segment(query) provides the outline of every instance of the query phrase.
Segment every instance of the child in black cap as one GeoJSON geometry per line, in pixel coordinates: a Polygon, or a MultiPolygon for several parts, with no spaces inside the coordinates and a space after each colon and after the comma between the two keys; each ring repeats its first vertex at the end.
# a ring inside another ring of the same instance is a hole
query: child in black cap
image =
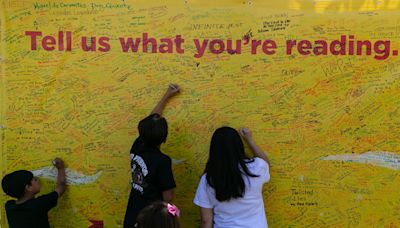
{"type": "Polygon", "coordinates": [[[38,179],[33,176],[32,172],[25,170],[19,170],[6,175],[2,180],[2,187],[4,192],[11,197],[17,198],[17,200],[10,200],[6,202],[5,206],[8,222],[10,228],[24,228],[28,227],[35,228],[45,228],[50,227],[49,225],[47,212],[52,208],[56,206],[58,197],[64,193],[66,187],[64,162],[60,158],[56,158],[53,162],[53,165],[58,169],[57,184],[54,192],[35,198],[35,196],[40,190],[40,184],[38,179]]]}

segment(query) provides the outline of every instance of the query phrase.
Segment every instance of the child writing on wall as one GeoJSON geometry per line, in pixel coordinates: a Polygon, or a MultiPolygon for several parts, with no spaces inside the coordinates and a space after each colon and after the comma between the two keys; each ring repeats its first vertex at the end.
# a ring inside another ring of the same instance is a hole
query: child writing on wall
{"type": "Polygon", "coordinates": [[[6,202],[5,206],[9,228],[24,228],[28,227],[33,228],[45,228],[50,227],[48,220],[48,211],[57,205],[57,200],[65,191],[66,187],[64,162],[60,158],[56,158],[53,162],[58,171],[56,189],[52,192],[35,198],[35,195],[40,192],[40,184],[38,178],[33,176],[32,172],[25,170],[19,170],[6,175],[2,180],[2,187],[4,192],[8,195],[18,199],[16,200],[10,200],[6,202]]]}
{"type": "Polygon", "coordinates": [[[250,148],[254,155],[251,159],[246,156],[244,150],[244,146],[239,134],[235,129],[228,127],[221,127],[215,131],[212,137],[210,145],[209,158],[203,175],[200,180],[194,200],[194,203],[201,208],[201,228],[267,228],[268,226],[263,203],[262,189],[263,185],[270,179],[268,158],[258,145],[253,141],[251,132],[246,128],[241,128],[240,133],[250,148]]]}
{"type": "Polygon", "coordinates": [[[160,115],[169,99],[177,94],[180,90],[177,84],[170,84],[164,95],[152,111],[151,114],[138,123],[139,136],[133,144],[130,152],[131,162],[132,185],[124,220],[124,228],[130,228],[134,227],[137,216],[142,208],[154,201],[159,200],[167,202],[171,202],[174,196],[174,190],[176,186],[172,171],[172,163],[171,158],[160,151],[160,145],[165,142],[168,134],[168,127],[166,119],[160,115]]]}

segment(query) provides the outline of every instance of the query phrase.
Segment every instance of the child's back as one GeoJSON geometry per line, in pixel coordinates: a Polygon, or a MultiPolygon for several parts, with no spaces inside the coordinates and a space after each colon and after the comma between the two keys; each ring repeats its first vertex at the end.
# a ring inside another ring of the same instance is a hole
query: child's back
{"type": "Polygon", "coordinates": [[[49,227],[48,216],[48,211],[57,205],[58,195],[56,191],[39,197],[28,200],[22,203],[18,204],[16,200],[11,200],[7,201],[5,207],[7,215],[8,222],[10,227],[21,227],[44,228],[49,227]]]}
{"type": "Polygon", "coordinates": [[[132,188],[129,197],[124,220],[124,228],[130,228],[134,227],[138,213],[147,205],[156,200],[170,202],[174,196],[174,190],[176,186],[172,171],[172,162],[170,157],[160,151],[160,145],[165,142],[168,134],[168,125],[166,119],[160,115],[170,97],[175,95],[180,91],[177,85],[171,84],[164,95],[154,108],[150,115],[139,122],[138,126],[139,136],[135,141],[130,151],[132,180],[131,183],[132,188]]]}

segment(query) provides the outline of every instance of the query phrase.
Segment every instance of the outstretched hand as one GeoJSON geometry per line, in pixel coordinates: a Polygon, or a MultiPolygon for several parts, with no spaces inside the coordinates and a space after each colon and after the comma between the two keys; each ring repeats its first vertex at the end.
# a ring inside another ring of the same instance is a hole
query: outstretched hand
{"type": "Polygon", "coordinates": [[[168,87],[168,88],[165,94],[166,97],[169,98],[174,96],[180,92],[180,87],[176,84],[170,84],[168,87]]]}
{"type": "Polygon", "coordinates": [[[55,190],[58,194],[60,197],[65,192],[66,186],[66,179],[65,168],[63,160],[57,157],[53,160],[53,165],[57,168],[58,172],[56,182],[57,180],[57,184],[55,190]]]}
{"type": "Polygon", "coordinates": [[[63,160],[57,157],[57,159],[56,157],[53,161],[53,165],[58,169],[63,169],[65,168],[63,160]]]}
{"type": "Polygon", "coordinates": [[[252,134],[250,130],[247,128],[243,127],[239,129],[239,132],[242,137],[246,140],[248,140],[252,138],[252,134]]]}
{"type": "Polygon", "coordinates": [[[255,156],[260,158],[264,160],[269,164],[270,164],[267,156],[259,146],[253,141],[251,131],[247,128],[243,127],[239,129],[239,132],[242,137],[243,137],[250,148],[254,155],[255,156]]]}
{"type": "Polygon", "coordinates": [[[161,115],[162,112],[167,102],[170,98],[174,96],[180,92],[180,87],[176,84],[170,84],[167,90],[161,99],[153,109],[151,113],[152,114],[157,113],[161,115]]]}

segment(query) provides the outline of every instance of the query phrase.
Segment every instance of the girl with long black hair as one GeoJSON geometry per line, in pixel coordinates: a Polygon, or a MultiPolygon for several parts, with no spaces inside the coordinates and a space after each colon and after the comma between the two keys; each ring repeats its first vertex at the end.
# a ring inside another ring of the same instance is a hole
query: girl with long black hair
{"type": "Polygon", "coordinates": [[[240,133],[254,154],[254,158],[250,159],[245,154],[243,144],[239,134],[235,129],[228,127],[221,127],[214,132],[211,140],[209,158],[204,173],[201,179],[193,202],[201,208],[201,228],[251,228],[264,228],[268,227],[264,207],[262,192],[262,187],[264,183],[268,182],[270,178],[269,169],[269,163],[266,155],[253,140],[251,132],[246,128],[241,128],[240,133]]]}

